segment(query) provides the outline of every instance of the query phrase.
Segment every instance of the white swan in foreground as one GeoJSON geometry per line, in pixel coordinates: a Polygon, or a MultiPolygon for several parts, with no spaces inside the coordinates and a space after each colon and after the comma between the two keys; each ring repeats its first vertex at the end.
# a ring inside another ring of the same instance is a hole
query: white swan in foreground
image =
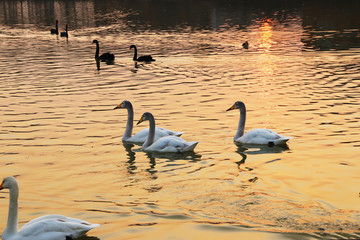
{"type": "Polygon", "coordinates": [[[19,189],[18,184],[15,178],[10,176],[10,177],[5,177],[0,186],[0,190],[5,188],[10,190],[9,212],[8,215],[7,225],[2,235],[2,240],[62,240],[76,238],[85,235],[90,230],[100,225],[98,224],[92,224],[82,220],[59,215],[48,215],[37,218],[27,223],[18,231],[18,199],[19,189]]]}
{"type": "MultiPolygon", "coordinates": [[[[123,102],[114,108],[114,109],[125,108],[127,109],[128,115],[125,133],[124,134],[122,140],[127,142],[138,143],[144,143],[148,137],[149,133],[149,128],[144,129],[140,131],[133,136],[132,137],[133,124],[133,120],[134,116],[133,107],[130,101],[124,100],[123,102]]],[[[182,132],[175,132],[164,128],[158,127],[156,127],[155,134],[155,140],[157,140],[162,137],[169,136],[180,136],[184,133],[182,132]]]]}
{"type": "Polygon", "coordinates": [[[244,134],[245,123],[246,119],[246,110],[245,105],[242,101],[238,101],[234,103],[234,105],[226,110],[240,109],[240,118],[237,131],[234,137],[234,141],[241,144],[260,144],[258,145],[266,144],[271,146],[274,145],[284,145],[292,137],[286,137],[279,134],[271,130],[267,129],[254,129],[244,134]]]}
{"type": "Polygon", "coordinates": [[[196,146],[198,143],[197,141],[191,142],[187,142],[181,138],[176,136],[168,136],[157,139],[159,140],[154,141],[155,133],[155,120],[152,114],[148,112],[145,112],[140,119],[137,124],[138,124],[146,120],[148,120],[150,125],[148,138],[147,139],[142,146],[142,147],[144,151],[165,152],[182,152],[193,151],[196,146]]]}

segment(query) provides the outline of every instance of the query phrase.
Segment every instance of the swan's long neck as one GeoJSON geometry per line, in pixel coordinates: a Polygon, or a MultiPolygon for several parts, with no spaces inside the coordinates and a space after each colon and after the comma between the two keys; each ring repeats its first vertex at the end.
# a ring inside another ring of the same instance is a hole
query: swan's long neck
{"type": "Polygon", "coordinates": [[[246,108],[244,103],[240,103],[240,117],[238,127],[238,129],[234,137],[234,141],[235,140],[240,137],[244,135],[245,124],[246,118],[246,108]]]}
{"type": "Polygon", "coordinates": [[[58,21],[56,21],[56,30],[58,33],[58,21]]]}
{"type": "Polygon", "coordinates": [[[130,103],[129,102],[129,107],[127,108],[128,114],[127,122],[126,127],[126,128],[125,132],[123,136],[123,140],[125,140],[131,137],[132,136],[133,124],[133,120],[134,116],[132,104],[130,103]]]}
{"type": "Polygon", "coordinates": [[[7,224],[6,228],[3,234],[3,238],[4,236],[10,236],[16,234],[18,229],[18,195],[19,191],[17,183],[10,188],[10,193],[9,208],[7,224]]]}
{"type": "Polygon", "coordinates": [[[68,25],[66,25],[66,35],[68,32],[68,25]]]}
{"type": "Polygon", "coordinates": [[[96,48],[95,59],[98,59],[99,57],[99,44],[100,43],[96,42],[96,48]]]}
{"type": "Polygon", "coordinates": [[[149,116],[149,133],[148,138],[144,143],[142,147],[145,149],[147,147],[151,146],[153,144],[155,136],[155,120],[153,116],[151,116],[153,115],[149,116]]]}
{"type": "Polygon", "coordinates": [[[137,49],[135,45],[134,48],[134,55],[133,60],[136,61],[137,59],[137,49]]]}

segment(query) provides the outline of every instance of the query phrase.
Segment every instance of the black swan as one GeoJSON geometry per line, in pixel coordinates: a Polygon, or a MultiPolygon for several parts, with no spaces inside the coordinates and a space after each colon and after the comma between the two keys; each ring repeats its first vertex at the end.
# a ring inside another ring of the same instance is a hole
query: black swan
{"type": "Polygon", "coordinates": [[[141,61],[146,62],[155,61],[155,59],[153,59],[151,55],[139,56],[141,57],[137,58],[137,49],[135,45],[131,45],[130,48],[130,49],[134,48],[135,52],[134,50],[134,55],[133,60],[136,61],[141,61]]]}
{"type": "Polygon", "coordinates": [[[50,32],[51,30],[51,34],[55,34],[58,35],[58,20],[56,20],[56,29],[51,29],[50,32]]]}
{"type": "Polygon", "coordinates": [[[66,26],[65,32],[61,32],[60,35],[62,37],[68,37],[68,29],[69,25],[67,23],[66,26]]]}
{"type": "Polygon", "coordinates": [[[247,41],[242,44],[242,45],[244,49],[248,49],[249,45],[249,43],[247,41]]]}
{"type": "Polygon", "coordinates": [[[93,40],[93,43],[96,43],[96,48],[95,59],[99,61],[113,61],[115,58],[114,54],[108,53],[110,52],[105,53],[100,56],[99,55],[99,44],[98,40],[93,40]]]}

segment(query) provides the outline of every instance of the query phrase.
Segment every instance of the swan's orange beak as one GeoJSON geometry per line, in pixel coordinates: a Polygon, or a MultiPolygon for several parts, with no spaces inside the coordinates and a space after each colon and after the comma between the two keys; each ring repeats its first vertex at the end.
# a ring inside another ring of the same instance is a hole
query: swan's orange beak
{"type": "Polygon", "coordinates": [[[122,108],[122,103],[120,104],[113,109],[115,109],[122,108]]]}
{"type": "Polygon", "coordinates": [[[227,111],[229,111],[235,109],[235,103],[233,106],[226,110],[227,111]]]}
{"type": "Polygon", "coordinates": [[[0,186],[0,190],[4,189],[3,188],[4,181],[3,183],[3,180],[0,186]]]}
{"type": "Polygon", "coordinates": [[[144,117],[141,117],[137,124],[137,125],[144,121],[143,118],[144,117]]]}

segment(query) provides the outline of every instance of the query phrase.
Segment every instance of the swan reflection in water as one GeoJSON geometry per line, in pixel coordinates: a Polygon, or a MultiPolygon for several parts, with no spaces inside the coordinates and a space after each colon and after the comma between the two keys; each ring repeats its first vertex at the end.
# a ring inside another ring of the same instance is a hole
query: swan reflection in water
{"type": "MultiPolygon", "coordinates": [[[[76,238],[76,240],[100,240],[100,238],[91,236],[82,236],[84,237],[76,238]]],[[[72,240],[72,238],[69,238],[69,240],[72,240]]],[[[68,238],[66,239],[68,240],[68,238]]]]}
{"type": "Polygon", "coordinates": [[[239,161],[235,162],[237,165],[239,170],[242,171],[244,170],[240,167],[245,164],[245,160],[247,159],[247,155],[242,152],[235,151],[243,158],[239,161]]]}
{"type": "Polygon", "coordinates": [[[123,145],[125,149],[128,161],[126,163],[126,168],[128,173],[132,175],[136,174],[138,172],[136,172],[138,168],[136,165],[136,153],[145,153],[146,155],[149,159],[149,165],[146,169],[152,179],[157,179],[157,175],[155,174],[159,171],[156,168],[157,163],[156,160],[159,159],[167,159],[167,161],[182,160],[190,160],[191,162],[195,162],[200,161],[202,155],[194,153],[195,152],[177,153],[168,153],[148,152],[144,152],[140,149],[142,148],[137,148],[133,149],[133,148],[138,145],[131,143],[123,142],[123,145]]]}
{"type": "Polygon", "coordinates": [[[240,177],[239,187],[240,187],[244,190],[251,186],[251,184],[256,182],[259,178],[255,175],[257,173],[252,172],[250,172],[254,170],[254,168],[248,167],[244,167],[246,159],[247,159],[247,155],[241,151],[237,150],[239,151],[235,151],[241,156],[241,160],[235,162],[239,171],[240,172],[247,173],[245,174],[238,175],[242,177],[240,177]]]}
{"type": "MultiPolygon", "coordinates": [[[[172,152],[168,153],[156,152],[145,152],[148,157],[151,161],[156,159],[157,158],[161,159],[176,160],[190,160],[194,162],[199,161],[201,158],[203,156],[194,152],[172,152]]],[[[136,152],[144,152],[139,148],[133,149],[134,146],[138,146],[139,144],[124,142],[123,141],[123,145],[127,153],[128,161],[128,163],[134,163],[136,157],[135,156],[136,152]]]]}
{"type": "Polygon", "coordinates": [[[132,149],[134,146],[134,144],[130,143],[123,142],[123,145],[127,153],[126,156],[127,154],[128,161],[125,163],[129,164],[127,166],[128,173],[133,174],[134,174],[134,172],[137,168],[135,164],[135,158],[136,160],[135,153],[132,149]]]}
{"type": "Polygon", "coordinates": [[[130,72],[137,73],[138,69],[139,69],[145,65],[143,63],[139,63],[136,61],[134,61],[134,68],[130,70],[132,71],[130,72]]]}
{"type": "Polygon", "coordinates": [[[167,159],[171,161],[178,160],[189,160],[192,162],[196,162],[201,160],[202,155],[198,154],[194,152],[171,152],[167,153],[157,152],[147,152],[148,157],[150,158],[157,159],[155,158],[163,159],[167,159]]]}
{"type": "Polygon", "coordinates": [[[238,147],[237,151],[239,154],[244,153],[248,154],[249,155],[266,154],[273,153],[280,153],[286,151],[290,150],[289,149],[288,145],[272,145],[274,146],[269,145],[265,145],[247,144],[240,144],[236,143],[235,145],[238,147]]]}
{"type": "Polygon", "coordinates": [[[98,71],[100,70],[100,61],[96,59],[95,62],[96,62],[96,66],[98,71]]]}

